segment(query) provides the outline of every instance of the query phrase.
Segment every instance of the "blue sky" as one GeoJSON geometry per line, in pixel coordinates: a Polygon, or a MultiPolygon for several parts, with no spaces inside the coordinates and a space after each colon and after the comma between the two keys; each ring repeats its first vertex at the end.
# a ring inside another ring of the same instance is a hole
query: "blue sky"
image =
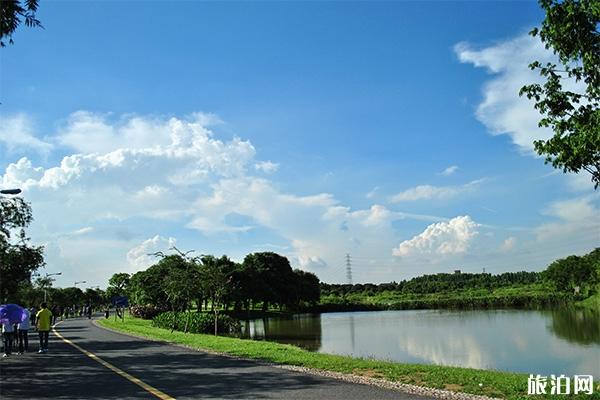
{"type": "Polygon", "coordinates": [[[57,285],[66,286],[79,279],[103,286],[114,271],[134,272],[150,265],[146,253],[175,246],[204,253],[227,254],[238,260],[252,251],[276,251],[289,257],[293,266],[313,271],[325,282],[344,282],[344,255],[349,252],[354,260],[354,282],[382,282],[462,268],[467,271],[541,270],[554,258],[585,253],[600,242],[599,200],[587,176],[562,175],[531,153],[531,141],[549,134],[536,127],[537,115],[526,100],[517,98],[518,87],[537,78],[526,68],[529,61],[553,57],[526,33],[544,17],[536,2],[42,2],[38,16],[46,29],[19,29],[14,37],[15,44],[0,50],[0,185],[21,187],[34,208],[33,241],[47,245],[47,272],[63,271],[57,285]]]}

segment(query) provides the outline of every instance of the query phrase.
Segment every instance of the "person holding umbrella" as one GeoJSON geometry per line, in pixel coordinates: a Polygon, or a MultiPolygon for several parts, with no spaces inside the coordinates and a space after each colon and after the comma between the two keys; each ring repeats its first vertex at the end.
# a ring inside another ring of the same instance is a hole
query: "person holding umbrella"
{"type": "Polygon", "coordinates": [[[14,333],[14,325],[20,323],[26,315],[23,312],[23,308],[15,304],[4,304],[0,306],[0,322],[2,325],[4,352],[3,357],[8,357],[12,352],[14,333]]]}

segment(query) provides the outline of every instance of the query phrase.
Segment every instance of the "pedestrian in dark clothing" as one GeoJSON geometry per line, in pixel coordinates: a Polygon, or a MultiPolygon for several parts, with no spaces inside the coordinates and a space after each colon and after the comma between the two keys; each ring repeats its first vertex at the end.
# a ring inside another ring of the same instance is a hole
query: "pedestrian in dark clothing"
{"type": "Polygon", "coordinates": [[[30,326],[35,326],[36,324],[36,318],[37,310],[35,307],[31,307],[29,310],[30,314],[30,326]]]}
{"type": "Polygon", "coordinates": [[[56,324],[56,322],[58,314],[58,306],[54,305],[51,309],[52,317],[52,324],[56,324]]]}
{"type": "Polygon", "coordinates": [[[13,325],[13,350],[14,352],[18,352],[18,325],[19,324],[15,323],[13,325]]]}

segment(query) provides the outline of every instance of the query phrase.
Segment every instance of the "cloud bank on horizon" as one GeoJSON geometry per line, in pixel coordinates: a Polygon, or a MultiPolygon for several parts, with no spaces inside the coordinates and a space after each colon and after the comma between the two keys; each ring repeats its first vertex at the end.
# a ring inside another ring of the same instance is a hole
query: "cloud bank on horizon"
{"type": "MultiPolygon", "coordinates": [[[[374,282],[391,281],[425,273],[448,272],[460,265],[464,270],[505,270],[542,267],[549,261],[566,253],[585,251],[597,242],[600,223],[598,195],[587,189],[580,176],[573,179],[573,191],[539,206],[545,222],[525,225],[519,218],[502,228],[473,217],[474,211],[460,201],[494,188],[493,179],[485,178],[445,185],[419,184],[376,202],[377,193],[390,191],[378,186],[366,193],[367,206],[354,206],[339,199],[335,193],[318,192],[306,194],[294,193],[276,178],[286,160],[262,160],[251,141],[235,136],[224,139],[215,130],[224,123],[217,115],[205,113],[166,117],[153,115],[117,115],[80,110],[66,116],[51,135],[42,138],[36,131],[35,116],[22,113],[4,116],[0,131],[0,142],[10,158],[0,178],[1,187],[20,187],[34,208],[35,221],[31,231],[34,240],[45,244],[49,269],[59,269],[73,281],[83,279],[102,286],[114,272],[136,272],[154,263],[151,252],[166,251],[175,244],[204,253],[225,253],[240,261],[249,251],[276,251],[287,256],[295,267],[315,272],[325,282],[343,282],[343,257],[347,252],[355,256],[355,281],[374,282]],[[403,206],[418,202],[426,211],[429,203],[451,201],[459,205],[445,214],[408,212],[403,206]]],[[[453,47],[459,61],[487,70],[490,77],[483,87],[483,98],[475,114],[492,135],[508,135],[524,157],[531,157],[532,141],[550,135],[537,127],[538,116],[528,101],[515,96],[520,86],[537,78],[527,67],[529,60],[550,57],[540,44],[525,35],[478,50],[464,42],[453,47]]],[[[457,164],[432,172],[432,176],[460,179],[457,164]]]]}

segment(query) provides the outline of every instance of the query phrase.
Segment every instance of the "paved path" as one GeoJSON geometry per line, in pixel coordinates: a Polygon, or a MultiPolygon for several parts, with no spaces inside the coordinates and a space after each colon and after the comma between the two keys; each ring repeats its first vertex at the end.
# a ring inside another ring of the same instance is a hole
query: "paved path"
{"type": "MultiPolygon", "coordinates": [[[[175,346],[130,337],[105,330],[95,326],[87,319],[67,320],[57,326],[57,331],[82,349],[95,355],[116,368],[140,380],[168,396],[178,399],[306,399],[324,400],[395,399],[429,400],[426,398],[369,386],[349,383],[327,378],[293,372],[251,361],[239,360],[195,351],[175,346]]],[[[20,356],[15,355],[0,360],[0,399],[32,399],[51,398],[74,399],[151,399],[156,397],[141,387],[91,358],[51,333],[49,354],[37,354],[37,337],[32,333],[30,337],[30,352],[20,356]]]]}

